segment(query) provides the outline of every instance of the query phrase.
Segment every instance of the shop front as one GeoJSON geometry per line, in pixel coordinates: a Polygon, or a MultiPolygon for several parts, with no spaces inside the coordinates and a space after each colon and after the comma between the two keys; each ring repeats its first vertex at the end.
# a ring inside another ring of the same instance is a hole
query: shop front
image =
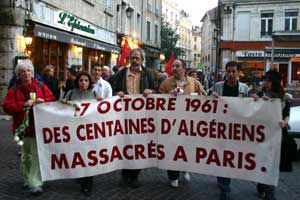
{"type": "Polygon", "coordinates": [[[32,38],[32,43],[26,47],[27,54],[33,62],[37,72],[41,73],[46,65],[50,64],[56,67],[55,73],[59,78],[64,79],[65,77],[65,70],[72,65],[82,66],[82,70],[90,71],[92,65],[96,63],[111,66],[116,65],[117,57],[119,53],[120,49],[117,45],[116,33],[94,25],[89,22],[63,10],[59,10],[38,4],[34,4],[32,15],[30,16],[30,20],[26,20],[26,25],[24,31],[24,36],[32,38]],[[43,9],[47,14],[40,13],[43,9]]]}
{"type": "Polygon", "coordinates": [[[275,51],[272,59],[272,55],[270,52],[257,50],[258,51],[248,50],[241,51],[236,51],[236,57],[238,62],[241,63],[242,69],[241,73],[243,81],[252,85],[254,80],[258,80],[255,77],[259,78],[260,80],[264,72],[272,68],[280,72],[282,76],[282,83],[286,88],[290,84],[295,77],[295,73],[298,69],[298,62],[294,62],[296,58],[300,57],[300,54],[293,53],[281,51],[275,51]]]}

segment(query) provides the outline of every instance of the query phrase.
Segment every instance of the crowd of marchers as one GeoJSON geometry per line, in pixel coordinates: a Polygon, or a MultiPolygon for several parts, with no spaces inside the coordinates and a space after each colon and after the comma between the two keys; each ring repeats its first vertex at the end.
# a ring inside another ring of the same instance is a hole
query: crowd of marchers
{"type": "MultiPolygon", "coordinates": [[[[60,90],[58,80],[54,76],[54,67],[51,65],[46,66],[44,76],[41,78],[34,74],[34,66],[30,60],[24,60],[16,65],[14,78],[10,81],[9,89],[5,98],[3,108],[6,113],[13,116],[13,129],[14,135],[22,127],[27,118],[27,124],[22,132],[23,140],[23,144],[21,147],[21,170],[24,186],[33,195],[41,194],[43,191],[43,182],[41,178],[35,134],[33,106],[40,103],[56,101],[57,100],[64,104],[68,104],[69,101],[95,99],[99,101],[117,94],[121,99],[127,95],[138,94],[142,94],[146,97],[156,93],[178,95],[210,95],[217,99],[219,96],[236,97],[252,97],[255,102],[260,98],[267,101],[273,98],[278,98],[281,100],[282,112],[282,120],[278,122],[278,126],[282,131],[282,136],[280,166],[280,171],[292,171],[292,162],[294,158],[294,149],[291,144],[293,140],[288,136],[287,129],[289,118],[290,106],[292,99],[291,95],[287,94],[281,84],[281,76],[277,71],[273,70],[267,71],[263,78],[263,87],[258,91],[251,90],[246,84],[239,81],[240,66],[237,62],[233,61],[228,62],[225,67],[225,77],[219,82],[215,82],[205,89],[197,78],[197,74],[194,70],[187,74],[187,66],[185,61],[181,59],[175,59],[172,65],[172,75],[169,77],[164,73],[156,71],[154,73],[144,66],[145,54],[141,48],[131,50],[128,60],[130,62],[128,67],[115,68],[115,74],[103,73],[108,68],[97,63],[93,66],[91,74],[74,67],[68,68],[68,78],[64,86],[60,90]]],[[[120,187],[137,188],[141,186],[139,179],[140,169],[125,169],[121,170],[120,187]]],[[[230,187],[231,179],[226,177],[217,177],[217,183],[220,189],[220,200],[226,200],[230,199],[230,187]]],[[[268,200],[275,200],[275,186],[258,183],[257,190],[260,196],[268,200]]],[[[93,185],[93,177],[84,177],[77,180],[81,186],[81,190],[84,195],[88,196],[92,193],[93,185]]],[[[180,171],[167,170],[167,174],[170,181],[170,186],[175,188],[179,187],[179,183],[180,171]]],[[[185,181],[190,181],[191,178],[189,172],[182,172],[185,181]]]]}

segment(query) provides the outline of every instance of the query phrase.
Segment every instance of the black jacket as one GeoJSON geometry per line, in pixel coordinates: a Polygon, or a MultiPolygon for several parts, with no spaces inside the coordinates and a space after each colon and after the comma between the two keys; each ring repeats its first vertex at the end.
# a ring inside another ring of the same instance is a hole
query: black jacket
{"type": "MultiPolygon", "coordinates": [[[[116,92],[123,91],[125,94],[129,94],[128,93],[126,85],[126,72],[130,69],[125,67],[116,74],[115,75],[112,81],[112,87],[114,96],[116,94],[118,93],[116,92]]],[[[153,74],[149,70],[144,67],[142,67],[140,83],[140,93],[144,93],[142,92],[146,89],[150,89],[154,91],[155,91],[155,87],[153,74]]]]}

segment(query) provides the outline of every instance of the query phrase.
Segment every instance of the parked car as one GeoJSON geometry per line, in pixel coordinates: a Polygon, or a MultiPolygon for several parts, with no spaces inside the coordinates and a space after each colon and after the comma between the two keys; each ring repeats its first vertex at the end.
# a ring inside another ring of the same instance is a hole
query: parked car
{"type": "Polygon", "coordinates": [[[295,106],[297,107],[291,107],[290,114],[289,127],[290,125],[289,133],[295,138],[300,138],[300,106],[295,106]]]}

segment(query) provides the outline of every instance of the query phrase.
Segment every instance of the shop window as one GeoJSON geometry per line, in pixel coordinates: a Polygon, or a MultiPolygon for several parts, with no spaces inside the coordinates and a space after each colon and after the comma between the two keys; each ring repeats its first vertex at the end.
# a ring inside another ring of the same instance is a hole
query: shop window
{"type": "Polygon", "coordinates": [[[38,73],[42,73],[45,66],[49,65],[50,64],[54,66],[55,66],[55,75],[59,78],[63,79],[66,65],[66,59],[67,51],[68,47],[63,43],[56,42],[56,41],[38,38],[36,38],[36,42],[34,54],[34,63],[36,70],[38,73]]]}

